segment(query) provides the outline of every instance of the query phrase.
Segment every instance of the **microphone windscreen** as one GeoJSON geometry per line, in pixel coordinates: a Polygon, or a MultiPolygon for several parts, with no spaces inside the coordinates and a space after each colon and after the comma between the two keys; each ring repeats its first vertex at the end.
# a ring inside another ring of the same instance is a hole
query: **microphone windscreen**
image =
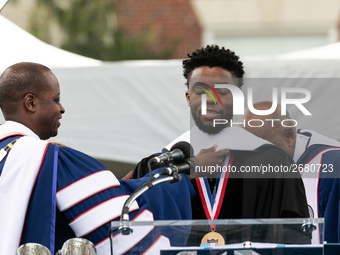
{"type": "Polygon", "coordinates": [[[191,158],[194,153],[193,150],[193,148],[188,142],[182,141],[180,142],[179,142],[175,144],[171,147],[170,151],[173,151],[174,149],[178,149],[182,151],[184,155],[184,158],[191,158]]]}
{"type": "Polygon", "coordinates": [[[192,157],[185,160],[188,164],[189,162],[189,169],[187,173],[185,173],[191,175],[196,173],[196,167],[201,167],[201,163],[200,160],[194,157],[192,157]]]}
{"type": "Polygon", "coordinates": [[[191,164],[195,167],[197,166],[201,166],[201,164],[200,160],[194,157],[193,157],[189,159],[191,164]]]}

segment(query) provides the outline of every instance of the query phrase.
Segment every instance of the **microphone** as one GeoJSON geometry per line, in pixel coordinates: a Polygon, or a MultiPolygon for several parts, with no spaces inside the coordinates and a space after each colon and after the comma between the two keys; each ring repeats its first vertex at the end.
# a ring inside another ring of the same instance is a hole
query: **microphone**
{"type": "Polygon", "coordinates": [[[120,219],[121,225],[118,229],[119,233],[123,235],[128,235],[132,233],[132,229],[129,224],[129,209],[132,203],[140,196],[145,192],[155,186],[162,183],[167,182],[174,183],[172,182],[180,181],[182,177],[180,174],[190,174],[194,172],[196,166],[201,166],[200,160],[196,158],[190,158],[184,159],[191,153],[189,152],[193,150],[190,144],[186,142],[181,142],[176,144],[172,147],[170,152],[164,157],[159,157],[163,155],[163,154],[157,157],[160,160],[169,160],[170,156],[169,155],[177,160],[185,159],[184,162],[176,165],[170,162],[170,166],[165,169],[159,173],[155,174],[153,179],[151,179],[136,190],[132,193],[128,199],[124,203],[120,219]],[[179,157],[177,153],[171,153],[176,150],[180,150],[182,155],[179,157]],[[157,179],[161,175],[169,175],[163,178],[157,179]],[[179,147],[183,149],[183,151],[179,149],[179,147]],[[172,154],[176,154],[174,158],[172,154]]]}
{"type": "Polygon", "coordinates": [[[169,152],[162,153],[162,154],[151,159],[150,158],[150,163],[158,164],[161,162],[167,162],[171,161],[178,162],[190,157],[191,153],[193,150],[192,146],[187,142],[181,141],[172,146],[169,152]]]}
{"type": "Polygon", "coordinates": [[[183,163],[176,165],[172,165],[160,172],[160,175],[166,175],[171,176],[169,175],[184,174],[189,174],[189,175],[194,173],[197,166],[200,167],[201,165],[201,164],[200,160],[194,157],[193,158],[189,158],[184,160],[184,163],[183,163]]]}

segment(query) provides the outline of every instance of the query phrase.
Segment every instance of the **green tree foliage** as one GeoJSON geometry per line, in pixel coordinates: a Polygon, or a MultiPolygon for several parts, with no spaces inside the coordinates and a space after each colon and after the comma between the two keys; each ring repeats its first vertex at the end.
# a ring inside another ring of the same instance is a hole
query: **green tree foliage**
{"type": "Polygon", "coordinates": [[[147,30],[137,38],[131,39],[124,31],[117,29],[115,19],[115,0],[36,0],[37,6],[31,16],[29,24],[29,31],[42,40],[51,43],[54,35],[52,31],[61,31],[61,48],[76,53],[93,58],[107,61],[137,59],[166,59],[171,57],[171,49],[167,49],[157,54],[147,47],[147,42],[153,38],[151,31],[147,30]]]}

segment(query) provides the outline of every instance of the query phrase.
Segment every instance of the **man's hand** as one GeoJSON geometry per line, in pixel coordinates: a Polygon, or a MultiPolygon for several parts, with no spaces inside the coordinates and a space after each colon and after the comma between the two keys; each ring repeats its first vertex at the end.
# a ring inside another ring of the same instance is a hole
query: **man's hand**
{"type": "MultiPolygon", "coordinates": [[[[210,166],[215,166],[216,168],[216,165],[223,166],[225,157],[229,154],[229,150],[225,149],[223,149],[216,151],[217,147],[216,143],[214,146],[208,149],[203,149],[197,154],[196,158],[200,160],[202,168],[210,166]]],[[[195,173],[190,175],[190,178],[197,178],[198,176],[202,176],[202,173],[195,173]]],[[[209,176],[209,173],[205,173],[204,176],[209,176]]]]}
{"type": "Polygon", "coordinates": [[[202,149],[198,154],[196,157],[197,158],[201,161],[202,166],[217,166],[215,165],[223,166],[224,164],[224,160],[225,156],[229,154],[229,150],[225,149],[224,149],[217,151],[216,152],[217,145],[215,144],[214,146],[208,149],[202,149]]]}
{"type": "Polygon", "coordinates": [[[132,179],[133,170],[131,171],[126,175],[121,179],[128,181],[126,180],[128,180],[132,179]]]}

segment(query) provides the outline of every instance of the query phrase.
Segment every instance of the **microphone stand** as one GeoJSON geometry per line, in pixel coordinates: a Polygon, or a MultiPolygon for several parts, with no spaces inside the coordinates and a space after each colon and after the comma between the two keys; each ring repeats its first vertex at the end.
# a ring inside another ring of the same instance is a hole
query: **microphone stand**
{"type": "MultiPolygon", "coordinates": [[[[130,196],[125,202],[122,211],[120,219],[120,226],[117,231],[123,235],[128,235],[132,233],[133,231],[131,227],[131,225],[129,221],[129,209],[133,202],[140,196],[148,190],[157,185],[162,183],[169,182],[171,183],[176,182],[181,180],[182,176],[177,173],[172,174],[174,175],[168,176],[160,179],[156,179],[163,173],[158,173],[152,178],[151,182],[150,180],[144,184],[134,192],[130,195],[130,196]]],[[[173,171],[172,166],[168,167],[173,171]]]]}

